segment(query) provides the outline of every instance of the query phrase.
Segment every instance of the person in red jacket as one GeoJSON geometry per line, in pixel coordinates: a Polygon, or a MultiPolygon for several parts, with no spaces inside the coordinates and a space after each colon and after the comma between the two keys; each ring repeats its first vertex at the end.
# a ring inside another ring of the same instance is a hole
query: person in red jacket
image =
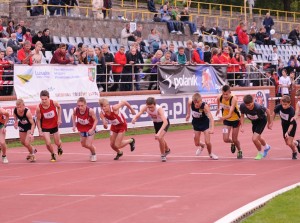
{"type": "Polygon", "coordinates": [[[203,46],[204,46],[202,42],[199,42],[198,46],[194,51],[193,49],[192,58],[192,63],[199,64],[205,64],[204,59],[204,55],[203,46]]]}
{"type": "Polygon", "coordinates": [[[48,90],[42,90],[40,93],[41,102],[37,107],[36,109],[37,125],[40,137],[41,136],[43,136],[48,150],[51,154],[51,162],[56,162],[56,155],[54,151],[53,147],[51,143],[51,139],[50,135],[53,135],[54,139],[54,143],[55,143],[57,147],[57,151],[58,155],[62,155],[63,151],[61,147],[62,143],[60,137],[59,129],[58,128],[61,123],[61,107],[59,103],[50,99],[48,90]]]}
{"type": "Polygon", "coordinates": [[[242,48],[245,53],[248,54],[248,50],[249,38],[247,33],[247,29],[245,25],[243,25],[241,30],[239,31],[238,38],[239,44],[242,48]]]}
{"type": "Polygon", "coordinates": [[[221,62],[219,58],[219,49],[216,48],[212,50],[212,53],[211,64],[221,64],[221,62]]]}
{"type": "Polygon", "coordinates": [[[110,90],[113,91],[117,91],[118,87],[119,89],[119,83],[121,76],[121,72],[122,74],[124,66],[127,62],[127,61],[125,53],[125,48],[124,46],[120,46],[119,50],[120,51],[116,52],[114,60],[115,64],[120,64],[118,65],[113,65],[112,68],[113,75],[114,79],[114,83],[115,83],[111,88],[110,90]]]}
{"type": "Polygon", "coordinates": [[[50,64],[70,64],[68,63],[72,64],[74,61],[73,57],[67,58],[69,57],[66,57],[67,50],[66,49],[66,44],[60,44],[58,49],[55,51],[53,56],[50,62],[50,64]]]}
{"type": "MultiPolygon", "coordinates": [[[[4,59],[5,53],[4,51],[0,51],[0,81],[2,81],[3,71],[4,73],[4,68],[10,67],[12,63],[12,62],[9,61],[4,59]]],[[[3,86],[1,82],[0,89],[1,91],[3,88],[3,86]]],[[[4,91],[3,93],[2,91],[0,95],[4,95],[4,91]]]]}
{"type": "Polygon", "coordinates": [[[35,54],[31,52],[31,42],[27,40],[27,41],[24,42],[24,47],[18,51],[17,56],[17,57],[21,62],[23,64],[32,65],[33,61],[32,63],[32,56],[35,54]]]}

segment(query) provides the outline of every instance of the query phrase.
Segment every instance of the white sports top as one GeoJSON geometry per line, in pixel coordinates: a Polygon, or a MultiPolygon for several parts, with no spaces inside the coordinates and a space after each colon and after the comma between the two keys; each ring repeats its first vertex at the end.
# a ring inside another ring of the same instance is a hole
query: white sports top
{"type": "MultiPolygon", "coordinates": [[[[149,116],[152,118],[153,122],[163,122],[161,117],[158,112],[158,109],[161,108],[160,106],[156,104],[155,109],[152,113],[147,107],[146,113],[147,111],[148,115],[149,116]]],[[[165,117],[168,118],[167,114],[164,112],[165,113],[165,117]]]]}

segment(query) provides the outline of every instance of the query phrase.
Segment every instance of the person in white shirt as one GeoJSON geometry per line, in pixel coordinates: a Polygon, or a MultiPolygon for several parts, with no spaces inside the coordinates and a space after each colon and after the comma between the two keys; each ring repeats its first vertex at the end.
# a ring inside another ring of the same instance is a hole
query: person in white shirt
{"type": "Polygon", "coordinates": [[[289,88],[291,84],[291,80],[290,77],[287,76],[287,72],[286,69],[283,69],[282,71],[282,75],[279,79],[279,84],[281,95],[289,95],[289,88]]]}

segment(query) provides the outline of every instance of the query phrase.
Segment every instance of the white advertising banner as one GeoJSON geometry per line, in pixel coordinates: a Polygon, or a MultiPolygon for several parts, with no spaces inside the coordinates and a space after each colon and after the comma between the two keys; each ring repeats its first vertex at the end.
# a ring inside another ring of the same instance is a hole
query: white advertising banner
{"type": "Polygon", "coordinates": [[[87,99],[99,99],[99,91],[96,82],[96,66],[88,65],[35,65],[31,66],[25,65],[14,65],[14,86],[17,97],[22,99],[27,102],[36,102],[40,100],[39,93],[43,90],[48,90],[52,99],[62,101],[76,100],[81,96],[87,99]]]}

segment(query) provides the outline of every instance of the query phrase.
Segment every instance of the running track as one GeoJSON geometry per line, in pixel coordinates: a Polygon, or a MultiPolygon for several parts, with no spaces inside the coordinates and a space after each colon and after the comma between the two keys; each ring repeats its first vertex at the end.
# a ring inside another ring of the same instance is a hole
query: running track
{"type": "Polygon", "coordinates": [[[63,147],[65,154],[55,163],[49,162],[50,155],[43,146],[38,146],[37,163],[27,163],[25,158],[27,154],[24,148],[12,149],[8,151],[8,158],[10,162],[8,165],[0,164],[0,211],[1,223],[130,223],[210,223],[248,203],[274,191],[300,181],[299,171],[300,165],[300,160],[291,160],[291,152],[284,144],[281,134],[280,122],[274,123],[273,131],[265,129],[264,136],[272,147],[268,157],[260,161],[253,160],[256,152],[250,139],[251,135],[250,125],[246,125],[246,130],[240,137],[244,154],[244,160],[237,160],[230,150],[230,145],[222,143],[221,132],[221,127],[216,127],[212,141],[215,153],[221,158],[217,161],[208,159],[206,150],[200,157],[194,157],[193,135],[192,130],[169,132],[166,137],[172,151],[166,164],[160,161],[159,150],[153,134],[136,136],[136,151],[131,153],[127,147],[123,156],[118,162],[113,160],[114,155],[110,149],[108,139],[97,140],[98,161],[94,163],[88,162],[88,151],[81,148],[79,143],[65,143],[63,147]]]}

